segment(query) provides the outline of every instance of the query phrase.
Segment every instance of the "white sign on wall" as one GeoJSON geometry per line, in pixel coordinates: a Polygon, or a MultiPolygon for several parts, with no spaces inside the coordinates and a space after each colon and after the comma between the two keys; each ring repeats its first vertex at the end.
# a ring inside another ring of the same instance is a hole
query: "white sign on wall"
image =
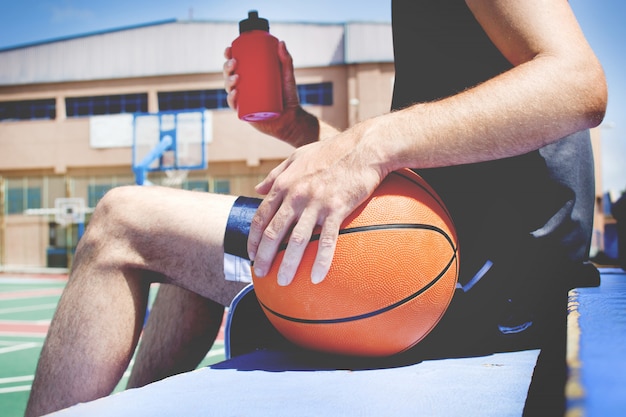
{"type": "Polygon", "coordinates": [[[104,115],[90,117],[90,146],[93,148],[106,148],[131,147],[133,140],[133,114],[126,114],[104,115]]]}
{"type": "MultiPolygon", "coordinates": [[[[90,146],[93,148],[109,148],[132,147],[133,143],[133,114],[125,114],[105,115],[93,116],[89,118],[90,126],[90,146]]],[[[204,113],[204,129],[205,143],[209,144],[212,140],[213,127],[211,111],[206,110],[204,113]]]]}

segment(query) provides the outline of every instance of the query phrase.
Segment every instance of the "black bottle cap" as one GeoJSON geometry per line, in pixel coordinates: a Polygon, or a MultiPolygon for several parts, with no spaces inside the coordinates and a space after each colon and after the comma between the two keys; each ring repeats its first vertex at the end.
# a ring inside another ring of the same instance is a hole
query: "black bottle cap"
{"type": "Polygon", "coordinates": [[[269,32],[269,25],[268,20],[263,18],[259,18],[258,11],[254,10],[248,11],[248,18],[240,21],[239,24],[239,29],[240,33],[242,33],[254,30],[261,30],[269,32]]]}

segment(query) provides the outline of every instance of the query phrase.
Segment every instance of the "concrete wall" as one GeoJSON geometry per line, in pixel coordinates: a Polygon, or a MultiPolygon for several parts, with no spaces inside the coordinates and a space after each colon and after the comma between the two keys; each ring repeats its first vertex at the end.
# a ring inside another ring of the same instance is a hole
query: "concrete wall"
{"type": "MultiPolygon", "coordinates": [[[[131,166],[132,152],[131,147],[96,148],[90,145],[90,117],[65,118],[65,97],[91,96],[136,93],[148,93],[149,112],[158,112],[157,93],[161,91],[184,91],[202,89],[219,89],[223,87],[222,73],[172,75],[131,79],[119,79],[8,86],[0,86],[0,101],[37,99],[55,97],[57,105],[56,120],[6,121],[0,123],[0,176],[8,183],[14,184],[22,179],[43,184],[45,198],[42,207],[52,208],[56,197],[86,197],[89,184],[128,184],[133,182],[131,166]]],[[[290,146],[260,133],[249,125],[237,119],[235,112],[229,109],[212,111],[212,142],[207,145],[208,169],[187,174],[192,178],[205,180],[228,179],[231,193],[253,195],[253,188],[270,170],[293,151],[290,146]]],[[[307,110],[339,129],[343,129],[366,118],[387,112],[391,99],[393,76],[393,65],[389,63],[368,63],[297,69],[296,76],[298,84],[333,82],[333,106],[306,106],[307,110]]],[[[28,216],[11,214],[2,216],[4,235],[0,249],[0,265],[46,267],[49,224],[52,216],[28,216]]],[[[161,179],[165,174],[151,174],[151,178],[161,179]]]]}

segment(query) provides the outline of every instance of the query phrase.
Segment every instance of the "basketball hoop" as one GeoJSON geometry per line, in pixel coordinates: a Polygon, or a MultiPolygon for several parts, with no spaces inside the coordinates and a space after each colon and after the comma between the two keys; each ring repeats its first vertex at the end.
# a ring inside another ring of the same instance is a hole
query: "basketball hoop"
{"type": "Polygon", "coordinates": [[[133,121],[133,168],[137,185],[147,184],[147,173],[157,171],[166,171],[161,183],[163,186],[181,187],[187,176],[189,170],[207,169],[206,143],[210,141],[212,130],[212,113],[204,109],[180,111],[170,111],[155,113],[135,113],[133,121]]]}
{"type": "Polygon", "coordinates": [[[179,169],[170,169],[165,171],[166,176],[161,180],[161,185],[174,188],[181,188],[183,183],[186,179],[188,175],[189,170],[179,169]]]}
{"type": "Polygon", "coordinates": [[[54,214],[56,223],[64,227],[70,224],[77,224],[84,223],[86,210],[85,205],[85,200],[82,198],[55,198],[55,207],[54,214]]]}

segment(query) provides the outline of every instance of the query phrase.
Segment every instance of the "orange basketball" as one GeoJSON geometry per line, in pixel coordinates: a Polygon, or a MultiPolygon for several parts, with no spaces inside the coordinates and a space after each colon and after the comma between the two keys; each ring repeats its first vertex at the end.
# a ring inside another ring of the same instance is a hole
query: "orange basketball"
{"type": "Polygon", "coordinates": [[[312,285],[310,278],[311,269],[317,250],[318,235],[314,235],[305,251],[302,262],[292,283],[284,287],[277,284],[276,274],[285,251],[279,252],[266,278],[253,277],[254,287],[259,303],[272,324],[289,340],[302,347],[332,353],[362,356],[386,356],[402,352],[414,346],[428,334],[440,320],[449,305],[456,286],[459,263],[456,232],[448,211],[434,190],[418,175],[407,169],[391,173],[381,184],[367,201],[356,209],[342,224],[332,266],[324,281],[312,285]]]}

